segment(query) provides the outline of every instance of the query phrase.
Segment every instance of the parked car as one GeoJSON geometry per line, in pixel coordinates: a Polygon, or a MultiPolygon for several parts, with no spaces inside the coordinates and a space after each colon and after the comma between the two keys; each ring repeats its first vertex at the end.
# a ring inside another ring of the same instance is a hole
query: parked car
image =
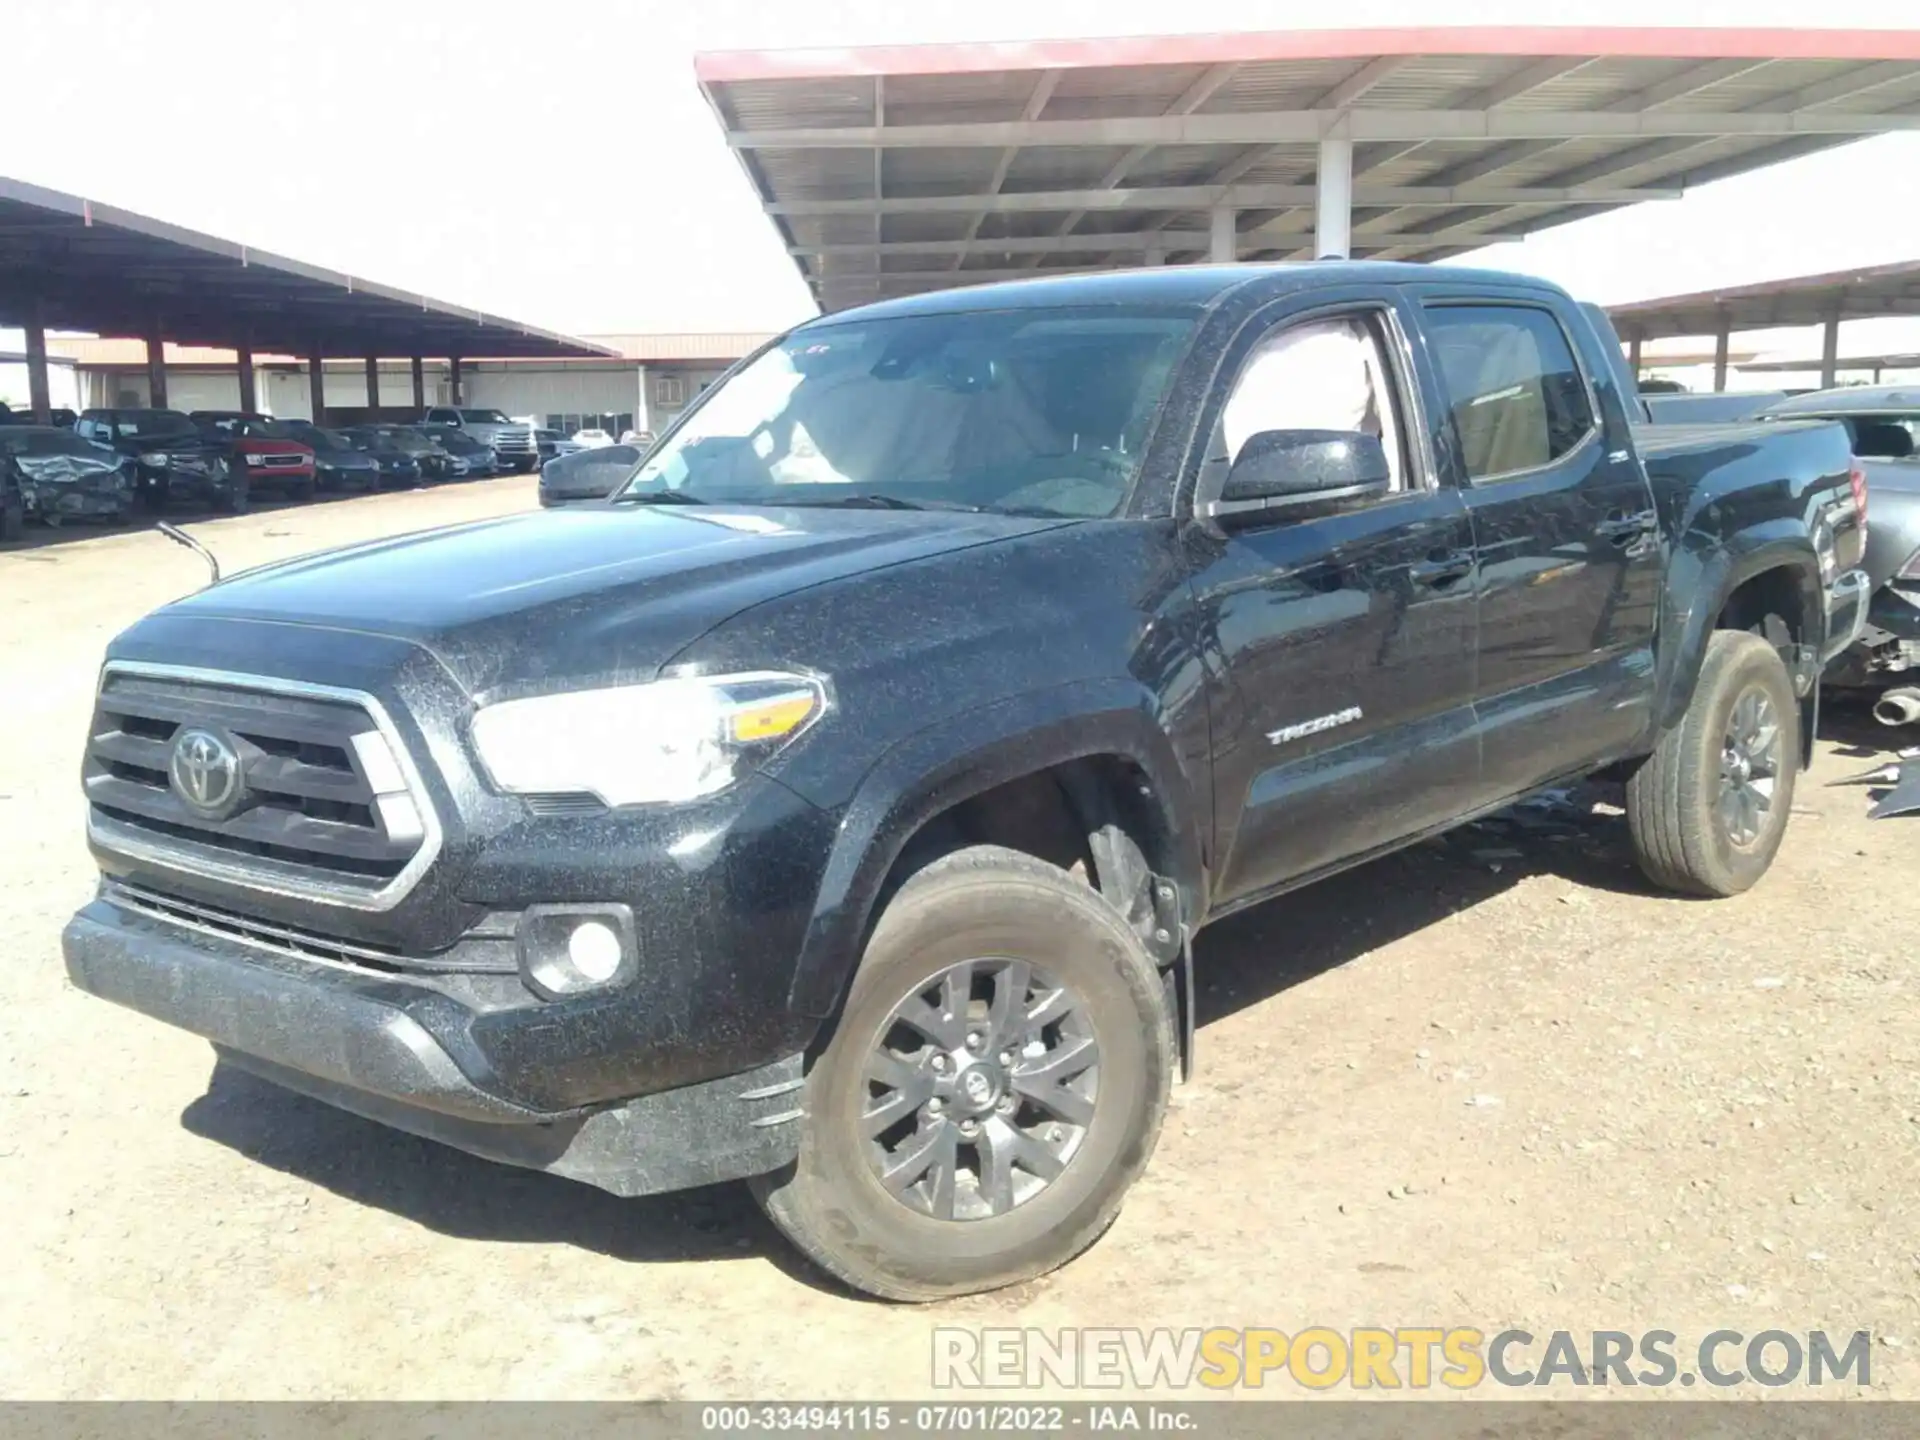
{"type": "Polygon", "coordinates": [[[11,425],[0,429],[0,538],[17,539],[24,518],[38,518],[55,526],[70,518],[97,518],[117,522],[126,520],[134,492],[134,462],[105,446],[83,439],[67,428],[11,425]]]}
{"type": "Polygon", "coordinates": [[[638,431],[630,429],[622,432],[618,443],[625,445],[634,445],[644,450],[652,445],[654,438],[652,432],[643,430],[638,431]]]}
{"type": "Polygon", "coordinates": [[[503,473],[504,468],[490,444],[476,439],[462,430],[444,425],[429,425],[422,428],[439,447],[462,462],[468,477],[474,478],[503,473]]]}
{"type": "Polygon", "coordinates": [[[428,409],[421,418],[426,424],[451,426],[490,446],[495,452],[500,464],[521,474],[534,469],[540,459],[532,425],[511,420],[498,409],[441,406],[428,409]]]}
{"type": "Polygon", "coordinates": [[[420,480],[428,482],[464,478],[466,466],[442,448],[424,427],[396,424],[373,424],[353,427],[350,433],[374,440],[411,458],[417,467],[420,480]]]}
{"type": "MultiPolygon", "coordinates": [[[[919,295],[809,321],[701,396],[609,505],[511,516],[254,569],[159,610],[108,646],[82,777],[103,886],[64,932],[75,985],[213,1040],[223,1062],[402,1129],[629,1195],[745,1177],[776,1226],[832,1275],[872,1294],[918,1300],[1003,1286],[1059,1266],[1099,1238],[1152,1153],[1175,1072],[1193,1059],[1192,934],[1212,921],[1560,782],[1603,770],[1626,774],[1626,821],[1643,872],[1666,890],[1726,896],[1762,879],[1788,825],[1825,659],[1852,641],[1864,609],[1861,496],[1841,426],[1631,427],[1626,361],[1556,287],[1466,268],[1327,263],[1125,271],[919,295]],[[339,762],[286,762],[290,734],[339,762]]],[[[1236,1123],[1228,1099],[1189,1114],[1192,1125],[1236,1123]]]]}
{"type": "Polygon", "coordinates": [[[574,432],[571,439],[574,444],[582,449],[608,446],[614,443],[613,437],[605,430],[597,428],[584,428],[574,432]]]}
{"type": "Polygon", "coordinates": [[[317,483],[314,453],[310,447],[283,435],[272,418],[254,412],[199,410],[190,412],[190,418],[205,430],[228,441],[230,463],[245,474],[252,488],[273,487],[288,498],[301,502],[313,498],[317,483]]]}
{"type": "Polygon", "coordinates": [[[538,500],[543,507],[602,500],[632,476],[645,450],[626,443],[583,450],[557,457],[542,466],[538,488],[538,500]]]}
{"type": "Polygon", "coordinates": [[[551,429],[539,428],[534,431],[538,455],[542,464],[561,455],[575,453],[582,448],[570,439],[551,429]]]}
{"type": "Polygon", "coordinates": [[[313,453],[316,485],[321,492],[369,491],[379,489],[383,478],[377,459],[357,447],[345,432],[319,427],[306,420],[289,419],[274,421],[273,434],[304,444],[313,453]]]}
{"type": "Polygon", "coordinates": [[[413,449],[404,448],[377,426],[350,426],[339,431],[353,446],[371,459],[377,467],[380,485],[385,488],[418,486],[423,480],[421,464],[413,449]]]}
{"type": "Polygon", "coordinates": [[[1827,683],[1860,691],[1872,698],[1875,716],[1890,726],[1920,722],[1920,455],[1920,388],[1908,384],[1837,388],[1784,399],[1765,410],[1766,419],[1785,421],[1824,419],[1842,422],[1865,473],[1871,516],[1864,565],[1873,589],[1867,624],[1859,640],[1828,670],[1827,683]]]}
{"type": "Polygon", "coordinates": [[[250,483],[246,472],[231,462],[231,445],[226,437],[205,432],[185,413],[168,409],[119,409],[89,408],[80,415],[73,430],[82,438],[104,444],[134,461],[135,497],[157,510],[173,499],[185,498],[236,514],[250,508],[250,483]]]}
{"type": "MultiPolygon", "coordinates": [[[[28,426],[37,424],[31,409],[14,410],[4,402],[0,402],[0,426],[28,426]]],[[[70,429],[78,418],[76,412],[71,409],[62,407],[52,407],[49,411],[48,425],[52,427],[70,429]]]]}

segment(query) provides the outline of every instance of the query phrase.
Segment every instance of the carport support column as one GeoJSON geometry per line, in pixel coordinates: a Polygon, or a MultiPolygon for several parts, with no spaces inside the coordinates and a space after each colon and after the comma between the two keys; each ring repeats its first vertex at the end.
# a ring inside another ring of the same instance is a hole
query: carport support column
{"type": "Polygon", "coordinates": [[[317,349],[310,354],[307,364],[310,384],[310,401],[311,421],[314,425],[323,427],[327,424],[324,394],[324,364],[322,356],[317,349]]]}
{"type": "Polygon", "coordinates": [[[248,345],[236,348],[236,369],[239,397],[239,407],[243,412],[256,413],[258,409],[255,371],[252,351],[248,345]]]}
{"type": "Polygon", "coordinates": [[[1837,384],[1837,371],[1840,317],[1836,313],[1824,322],[1821,369],[1821,389],[1831,389],[1837,384]]]}
{"type": "Polygon", "coordinates": [[[31,411],[34,424],[45,425],[51,423],[51,396],[42,308],[36,299],[30,309],[25,329],[25,341],[31,411]]]}
{"type": "Polygon", "coordinates": [[[154,408],[168,408],[164,343],[157,326],[146,337],[147,362],[149,389],[149,405],[154,408]]]}
{"type": "Polygon", "coordinates": [[[462,365],[461,358],[453,355],[449,360],[450,400],[455,407],[465,404],[462,365]]]}
{"type": "Polygon", "coordinates": [[[424,372],[424,361],[422,356],[416,355],[411,358],[410,364],[412,387],[412,402],[415,410],[423,416],[426,406],[424,372]]]}
{"type": "Polygon", "coordinates": [[[1227,207],[1216,207],[1210,213],[1211,232],[1209,258],[1213,263],[1233,263],[1237,258],[1237,211],[1227,207]]]}
{"type": "Polygon", "coordinates": [[[378,358],[368,355],[364,360],[365,372],[365,384],[370,421],[379,421],[380,402],[378,358]]]}
{"type": "Polygon", "coordinates": [[[1637,386],[1641,375],[1642,359],[1642,338],[1636,335],[1630,340],[1628,356],[1631,374],[1637,386]]]}
{"type": "Polygon", "coordinates": [[[1728,374],[1730,335],[1730,323],[1723,320],[1715,336],[1714,383],[1714,392],[1717,394],[1726,392],[1728,374]]]}
{"type": "Polygon", "coordinates": [[[1318,258],[1349,258],[1351,242],[1352,178],[1353,145],[1351,139],[1328,137],[1320,140],[1316,178],[1316,208],[1315,253],[1318,258]]]}

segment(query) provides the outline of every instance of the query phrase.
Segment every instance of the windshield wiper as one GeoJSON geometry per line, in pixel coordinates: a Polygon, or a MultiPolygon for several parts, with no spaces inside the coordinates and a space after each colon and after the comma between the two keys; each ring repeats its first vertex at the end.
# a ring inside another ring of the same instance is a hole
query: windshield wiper
{"type": "Polygon", "coordinates": [[[670,490],[638,491],[625,493],[614,498],[613,503],[680,505],[703,505],[710,502],[682,491],[670,490]]]}
{"type": "Polygon", "coordinates": [[[981,513],[985,507],[956,502],[936,501],[917,501],[877,492],[856,492],[815,499],[768,501],[763,503],[811,507],[863,508],[914,511],[947,511],[981,513]]]}

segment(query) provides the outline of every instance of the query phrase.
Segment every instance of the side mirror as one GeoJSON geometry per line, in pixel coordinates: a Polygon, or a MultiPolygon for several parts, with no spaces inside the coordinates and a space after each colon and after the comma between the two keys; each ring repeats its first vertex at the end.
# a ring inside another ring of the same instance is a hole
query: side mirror
{"type": "Polygon", "coordinates": [[[1392,492],[1391,470],[1381,440],[1365,433],[1324,430],[1261,431],[1246,439],[1227,476],[1219,499],[1205,509],[1210,518],[1224,519],[1247,513],[1288,519],[1328,513],[1381,498],[1392,492]]]}

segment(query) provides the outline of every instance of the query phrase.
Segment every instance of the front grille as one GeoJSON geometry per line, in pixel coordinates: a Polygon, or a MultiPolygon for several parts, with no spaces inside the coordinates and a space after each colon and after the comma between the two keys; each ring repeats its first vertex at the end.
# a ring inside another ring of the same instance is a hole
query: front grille
{"type": "Polygon", "coordinates": [[[528,455],[535,453],[536,447],[531,431],[525,428],[497,431],[489,442],[498,453],[528,455]]]}
{"type": "Polygon", "coordinates": [[[295,454],[283,454],[269,453],[262,456],[262,468],[273,469],[302,469],[307,463],[305,457],[295,454]]]}
{"type": "Polygon", "coordinates": [[[365,703],[314,687],[277,688],[282,682],[215,679],[110,667],[101,684],[82,771],[92,832],[105,847],[167,865],[282,890],[316,891],[352,904],[389,897],[418,866],[433,823],[427,801],[408,784],[392,742],[365,703]],[[228,803],[211,814],[188,803],[171,774],[176,746],[185,731],[204,732],[237,760],[238,788],[228,803]]]}

